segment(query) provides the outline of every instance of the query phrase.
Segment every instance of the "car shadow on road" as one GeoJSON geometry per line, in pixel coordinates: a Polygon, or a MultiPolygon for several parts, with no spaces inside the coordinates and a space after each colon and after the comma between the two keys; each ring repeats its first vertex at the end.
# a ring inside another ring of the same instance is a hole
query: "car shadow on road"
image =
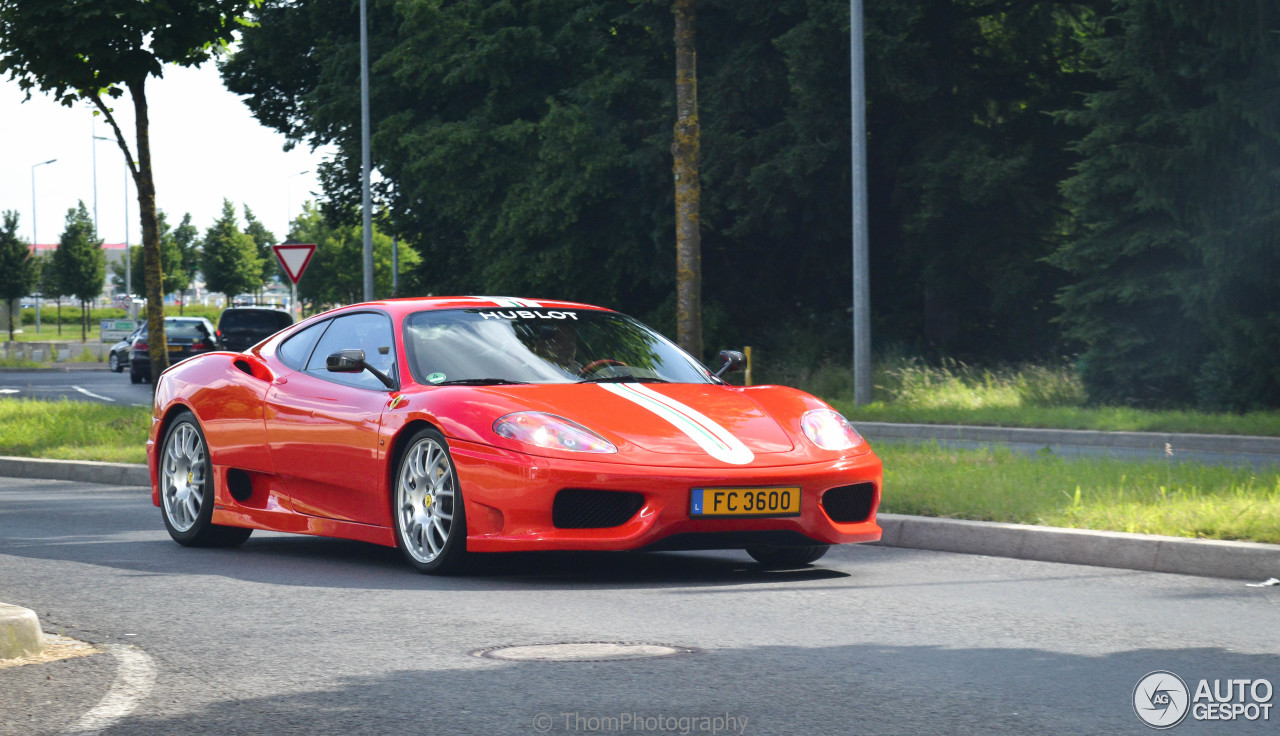
{"type": "Polygon", "coordinates": [[[20,540],[0,541],[0,554],[105,566],[147,575],[213,575],[268,584],[390,590],[427,589],[563,588],[716,586],[790,584],[845,578],[850,574],[817,564],[789,570],[768,570],[752,561],[744,552],[715,553],[555,552],[474,555],[466,573],[450,577],[420,575],[410,568],[397,549],[347,540],[257,532],[241,547],[229,549],[196,549],[179,546],[159,531],[146,540],[113,538],[109,535],[74,539],[29,537],[20,540]]]}

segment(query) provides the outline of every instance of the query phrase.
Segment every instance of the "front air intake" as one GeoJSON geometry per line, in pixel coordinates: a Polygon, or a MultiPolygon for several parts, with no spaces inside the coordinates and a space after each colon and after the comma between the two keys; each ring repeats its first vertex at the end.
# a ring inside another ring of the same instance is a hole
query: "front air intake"
{"type": "Polygon", "coordinates": [[[870,516],[875,496],[875,485],[871,482],[833,488],[825,492],[822,497],[822,505],[827,514],[833,521],[841,523],[860,522],[864,521],[870,516]]]}
{"type": "Polygon", "coordinates": [[[631,519],[644,503],[643,494],[634,492],[581,489],[563,489],[557,493],[553,503],[553,524],[556,528],[567,529],[606,528],[619,526],[631,519]]]}

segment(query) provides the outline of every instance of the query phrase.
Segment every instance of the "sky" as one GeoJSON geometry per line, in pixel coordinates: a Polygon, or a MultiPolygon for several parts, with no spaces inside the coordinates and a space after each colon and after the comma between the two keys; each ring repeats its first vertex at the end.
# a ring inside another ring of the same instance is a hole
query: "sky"
{"type": "MultiPolygon", "coordinates": [[[[321,191],[315,172],[325,152],[312,153],[305,144],[284,152],[285,136],[259,124],[239,97],[222,86],[215,63],[209,62],[199,68],[166,67],[164,77],[147,80],[152,155],[157,205],[175,227],[188,212],[202,234],[220,216],[223,198],[231,200],[242,220],[244,204],[282,241],[287,235],[287,222],[300,212],[303,202],[321,191]]],[[[54,158],[56,162],[35,168],[36,235],[41,243],[55,243],[64,228],[67,212],[82,199],[92,215],[94,208],[94,134],[114,139],[96,141],[96,181],[99,236],[108,243],[125,242],[125,163],[110,127],[84,103],[68,108],[35,91],[27,102],[17,83],[0,77],[0,209],[19,212],[19,236],[29,243],[32,236],[32,165],[54,158]]],[[[113,103],[113,112],[134,148],[132,104],[127,93],[113,103]]],[[[128,237],[131,244],[141,243],[136,191],[128,181],[128,237]]]]}

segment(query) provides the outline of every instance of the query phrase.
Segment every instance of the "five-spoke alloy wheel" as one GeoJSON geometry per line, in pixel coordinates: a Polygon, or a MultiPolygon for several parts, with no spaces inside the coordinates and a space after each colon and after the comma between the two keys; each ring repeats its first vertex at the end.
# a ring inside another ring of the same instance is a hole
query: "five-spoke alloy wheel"
{"type": "Polygon", "coordinates": [[[234,546],[242,543],[252,534],[250,529],[213,525],[214,488],[206,441],[195,417],[188,412],[183,412],[172,420],[166,432],[158,462],[162,515],[167,529],[174,540],[185,546],[234,546]]]}
{"type": "Polygon", "coordinates": [[[459,570],[466,555],[466,533],[465,512],[456,472],[444,436],[432,428],[423,428],[414,434],[407,444],[401,457],[395,478],[393,514],[398,545],[411,565],[423,573],[445,574],[459,570]]]}

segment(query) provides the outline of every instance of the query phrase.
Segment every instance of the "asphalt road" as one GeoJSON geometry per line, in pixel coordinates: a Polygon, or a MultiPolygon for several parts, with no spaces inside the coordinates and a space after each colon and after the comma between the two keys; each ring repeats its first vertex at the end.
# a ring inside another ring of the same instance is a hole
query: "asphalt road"
{"type": "Polygon", "coordinates": [[[123,405],[150,406],[152,397],[151,383],[132,384],[127,371],[117,374],[107,370],[74,369],[67,371],[0,371],[0,398],[10,397],[49,400],[64,399],[123,405]]]}
{"type": "MultiPolygon", "coordinates": [[[[190,550],[170,542],[144,489],[0,478],[0,600],[37,610],[46,630],[98,643],[117,653],[0,670],[0,734],[62,734],[124,693],[133,699],[127,717],[95,721],[107,734],[469,734],[606,733],[612,717],[632,726],[612,733],[706,733],[718,723],[722,734],[1145,734],[1130,702],[1139,679],[1153,670],[1171,670],[1187,681],[1266,678],[1280,687],[1280,588],[1253,588],[1231,581],[868,546],[838,548],[810,569],[764,572],[741,553],[501,555],[466,578],[433,578],[413,574],[394,550],[343,541],[260,533],[236,550],[190,550]],[[681,657],[611,662],[506,662],[476,657],[476,650],[502,645],[594,641],[665,643],[697,650],[681,657]],[[150,674],[126,673],[126,662],[141,659],[150,674]]],[[[1280,713],[1265,722],[1181,723],[1177,733],[1275,733],[1280,713]]]]}

